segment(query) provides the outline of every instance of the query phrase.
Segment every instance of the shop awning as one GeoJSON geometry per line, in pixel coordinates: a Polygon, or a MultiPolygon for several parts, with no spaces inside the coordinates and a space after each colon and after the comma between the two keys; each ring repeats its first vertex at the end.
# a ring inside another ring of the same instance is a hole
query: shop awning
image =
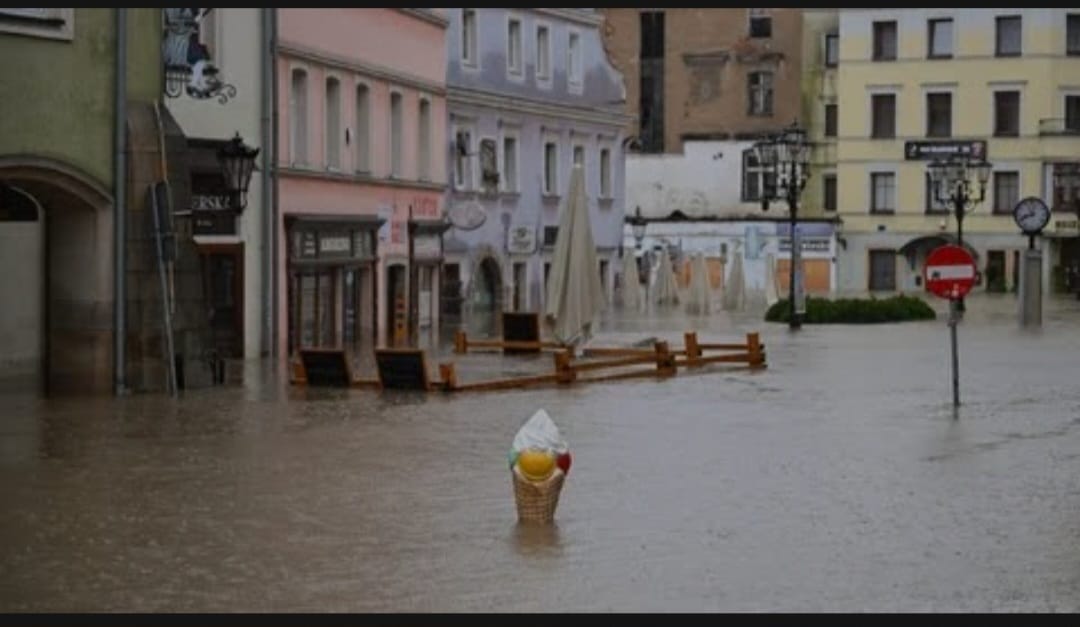
{"type": "MultiPolygon", "coordinates": [[[[898,252],[907,256],[912,256],[921,250],[928,252],[933,249],[940,246],[949,244],[956,245],[958,241],[955,235],[944,233],[935,233],[915,237],[900,247],[898,252]]],[[[969,244],[965,241],[964,246],[972,255],[976,259],[980,258],[977,251],[969,244]]]]}

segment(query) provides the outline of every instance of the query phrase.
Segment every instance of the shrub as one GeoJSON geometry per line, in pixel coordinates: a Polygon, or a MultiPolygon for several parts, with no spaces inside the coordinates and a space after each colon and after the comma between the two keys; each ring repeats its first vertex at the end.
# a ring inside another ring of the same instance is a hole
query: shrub
{"type": "MultiPolygon", "coordinates": [[[[902,295],[898,295],[884,299],[878,299],[872,296],[868,299],[844,299],[832,300],[808,296],[803,322],[809,324],[865,324],[910,321],[911,320],[931,320],[937,318],[934,310],[920,298],[902,295]]],[[[768,309],[764,319],[769,322],[789,322],[789,301],[783,298],[768,309]]]]}

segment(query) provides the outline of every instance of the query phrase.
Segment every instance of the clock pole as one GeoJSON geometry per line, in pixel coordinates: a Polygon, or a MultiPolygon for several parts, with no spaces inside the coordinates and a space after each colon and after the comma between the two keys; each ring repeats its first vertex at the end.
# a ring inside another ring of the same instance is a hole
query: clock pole
{"type": "Polygon", "coordinates": [[[1035,246],[1036,238],[1049,221],[1050,213],[1049,207],[1039,197],[1029,197],[1019,201],[1013,211],[1014,219],[1024,235],[1028,235],[1028,248],[1024,251],[1020,277],[1020,300],[1019,321],[1021,327],[1040,327],[1042,322],[1042,251],[1035,246]]]}

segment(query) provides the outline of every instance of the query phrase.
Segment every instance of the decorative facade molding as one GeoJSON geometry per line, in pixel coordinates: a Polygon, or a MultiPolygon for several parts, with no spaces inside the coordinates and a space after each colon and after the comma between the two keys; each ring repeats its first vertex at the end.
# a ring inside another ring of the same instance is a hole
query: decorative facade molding
{"type": "Polygon", "coordinates": [[[306,178],[337,181],[348,183],[360,183],[368,185],[376,185],[412,189],[436,191],[445,191],[447,183],[405,179],[374,177],[366,174],[339,172],[301,168],[293,166],[281,166],[276,169],[283,176],[292,176],[300,178],[306,178]]]}
{"type": "Polygon", "coordinates": [[[429,9],[403,8],[399,8],[397,11],[428,22],[435,25],[443,28],[447,28],[449,24],[449,20],[441,15],[436,14],[433,10],[429,9]]]}
{"type": "Polygon", "coordinates": [[[315,50],[295,43],[282,41],[278,46],[278,51],[285,56],[300,60],[318,64],[328,67],[357,73],[373,79],[383,80],[398,85],[422,90],[437,96],[445,96],[447,92],[444,86],[440,83],[412,75],[403,73],[393,69],[342,57],[315,50]]]}
{"type": "Polygon", "coordinates": [[[603,24],[603,16],[593,13],[587,13],[580,9],[546,8],[535,8],[535,12],[590,26],[597,27],[603,24]]]}
{"type": "Polygon", "coordinates": [[[486,107],[536,115],[553,117],[622,128],[633,118],[624,113],[596,108],[554,103],[522,98],[513,98],[502,95],[496,95],[481,91],[456,87],[447,88],[447,98],[450,103],[486,107]]]}

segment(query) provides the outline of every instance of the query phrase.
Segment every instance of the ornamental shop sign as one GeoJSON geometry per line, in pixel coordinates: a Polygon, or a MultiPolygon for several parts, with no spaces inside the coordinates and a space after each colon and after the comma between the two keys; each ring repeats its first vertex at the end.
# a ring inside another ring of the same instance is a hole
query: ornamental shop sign
{"type": "Polygon", "coordinates": [[[987,155],[987,142],[983,140],[942,140],[938,141],[930,140],[905,141],[905,160],[929,160],[960,156],[969,157],[975,159],[985,159],[987,155]]]}

